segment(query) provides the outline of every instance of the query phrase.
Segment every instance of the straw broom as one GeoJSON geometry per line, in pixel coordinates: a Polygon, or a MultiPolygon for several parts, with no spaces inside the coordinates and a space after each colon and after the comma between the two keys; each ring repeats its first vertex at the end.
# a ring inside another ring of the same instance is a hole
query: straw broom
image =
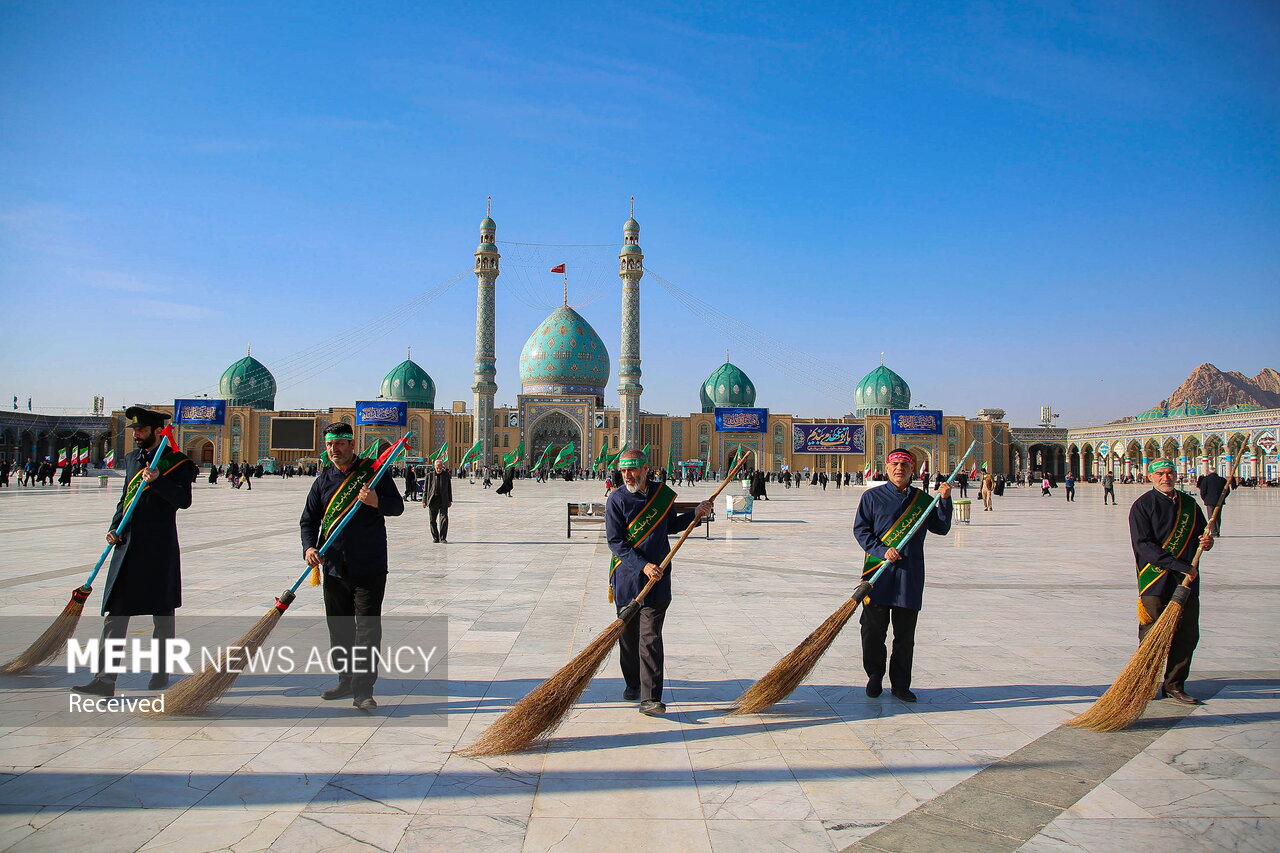
{"type": "MultiPolygon", "coordinates": [[[[628,624],[638,616],[643,600],[658,579],[651,578],[636,597],[622,609],[617,618],[598,636],[562,668],[519,701],[489,727],[475,743],[457,752],[461,755],[472,758],[517,752],[525,749],[537,739],[549,736],[562,722],[607,658],[628,624]]],[[[733,466],[724,481],[720,483],[709,499],[713,501],[730,482],[752,451],[747,450],[733,466]]],[[[697,519],[686,528],[659,567],[664,570],[697,524],[697,519]]]]}
{"type": "MultiPolygon", "coordinates": [[[[298,588],[312,573],[312,568],[308,566],[289,589],[279,597],[263,616],[232,645],[222,651],[198,673],[182,680],[165,694],[164,710],[155,713],[166,715],[190,715],[199,714],[231,688],[240,673],[246,669],[295,599],[298,588]]],[[[378,470],[368,487],[371,491],[391,466],[413,433],[409,432],[387,450],[376,463],[378,470]]],[[[348,510],[318,550],[323,555],[362,506],[358,500],[348,510]]]]}
{"type": "MultiPolygon", "coordinates": [[[[24,651],[0,667],[0,673],[8,675],[21,674],[52,659],[65,648],[67,642],[74,634],[83,611],[85,603],[91,594],[94,580],[116,545],[109,544],[103,551],[83,585],[73,590],[70,599],[48,628],[24,651]]],[[[161,441],[148,467],[155,468],[160,458],[173,443],[172,424],[159,431],[161,441]]],[[[112,532],[118,535],[125,531],[141,496],[148,484],[143,481],[123,515],[118,528],[112,532]]]]}
{"type": "MultiPolygon", "coordinates": [[[[1181,619],[1184,605],[1190,596],[1191,579],[1187,578],[1177,587],[1168,603],[1112,686],[1087,711],[1065,722],[1070,726],[1105,732],[1119,731],[1127,728],[1139,718],[1154,695],[1166,664],[1170,648],[1181,619]]],[[[1205,529],[1212,530],[1230,489],[1224,489],[1205,529]]],[[[1201,543],[1190,562],[1197,569],[1204,547],[1201,543]]],[[[1230,479],[1234,477],[1239,458],[1232,465],[1230,479]]]]}
{"type": "MultiPolygon", "coordinates": [[[[815,630],[736,700],[729,716],[757,713],[768,708],[790,695],[807,677],[833,643],[887,566],[887,560],[875,573],[869,581],[860,582],[848,599],[815,630]]],[[[929,506],[909,531],[903,544],[910,540],[928,518],[940,497],[936,493],[929,506]]],[[[975,440],[946,482],[951,483],[963,467],[976,445],[975,440]]]]}

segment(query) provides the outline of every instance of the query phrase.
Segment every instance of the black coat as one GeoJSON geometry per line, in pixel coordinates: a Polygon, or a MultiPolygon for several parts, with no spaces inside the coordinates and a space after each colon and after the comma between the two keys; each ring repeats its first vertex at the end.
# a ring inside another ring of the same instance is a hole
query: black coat
{"type": "MultiPolygon", "coordinates": [[[[402,495],[389,476],[382,476],[374,490],[380,505],[376,508],[361,504],[355,515],[324,554],[324,571],[347,579],[388,573],[388,551],[384,518],[400,516],[404,509],[402,495]]],[[[332,464],[325,467],[312,483],[300,521],[303,552],[317,546],[325,509],[347,475],[332,464]]]]}
{"type": "Polygon", "coordinates": [[[427,472],[425,480],[423,501],[425,505],[446,508],[452,503],[452,477],[447,470],[438,474],[432,469],[427,472]]]}
{"type": "MultiPolygon", "coordinates": [[[[164,613],[181,606],[180,549],[176,524],[176,512],[192,505],[192,484],[196,475],[195,465],[186,457],[176,452],[180,460],[154,483],[145,487],[123,536],[124,541],[114,549],[103,593],[102,614],[137,615],[164,613]]],[[[124,495],[129,483],[148,464],[142,450],[135,450],[125,456],[125,484],[109,529],[116,530],[124,514],[124,495]]]]}
{"type": "Polygon", "coordinates": [[[1210,510],[1217,506],[1218,502],[1227,486],[1227,480],[1217,473],[1210,473],[1201,477],[1198,482],[1198,489],[1205,506],[1210,510]]]}
{"type": "MultiPolygon", "coordinates": [[[[1195,553],[1199,538],[1206,528],[1207,522],[1201,510],[1192,502],[1194,516],[1192,533],[1182,554],[1176,555],[1165,550],[1163,546],[1176,521],[1178,507],[1174,500],[1152,488],[1137,499],[1131,508],[1129,518],[1131,541],[1136,567],[1140,569],[1149,563],[1168,572],[1143,594],[1168,600],[1191,568],[1189,561],[1195,553]]],[[[1199,574],[1191,585],[1192,595],[1199,595],[1200,578],[1199,574]]]]}

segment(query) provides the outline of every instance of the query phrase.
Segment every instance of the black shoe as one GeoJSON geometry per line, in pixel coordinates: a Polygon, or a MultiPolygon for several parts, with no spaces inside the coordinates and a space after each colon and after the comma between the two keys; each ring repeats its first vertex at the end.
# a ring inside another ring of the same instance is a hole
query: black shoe
{"type": "Polygon", "coordinates": [[[917,702],[917,697],[911,690],[904,688],[900,689],[891,689],[891,694],[895,697],[904,702],[911,703],[917,702]]]}
{"type": "Polygon", "coordinates": [[[148,683],[148,690],[159,690],[167,687],[170,682],[170,675],[162,673],[153,673],[148,683]]]}
{"type": "Polygon", "coordinates": [[[627,701],[634,701],[639,699],[640,695],[640,689],[638,688],[626,687],[623,692],[623,699],[627,701]]]}
{"type": "Polygon", "coordinates": [[[324,691],[320,694],[322,699],[327,700],[337,700],[347,698],[353,696],[353,691],[349,683],[341,682],[336,686],[324,691]]]}
{"type": "Polygon", "coordinates": [[[439,543],[441,540],[438,538],[433,537],[432,541],[434,542],[432,543],[439,543]]]}
{"type": "Polygon", "coordinates": [[[447,538],[441,537],[440,542],[448,545],[447,538]]]}
{"type": "Polygon", "coordinates": [[[666,707],[663,702],[655,700],[643,700],[639,707],[639,713],[649,716],[658,716],[666,713],[666,707]]]}
{"type": "Polygon", "coordinates": [[[882,676],[869,679],[866,686],[866,695],[870,698],[878,698],[882,693],[882,676]]]}
{"type": "Polygon", "coordinates": [[[375,700],[371,696],[353,700],[353,706],[359,710],[366,712],[371,712],[377,709],[378,706],[375,700]]]}
{"type": "Polygon", "coordinates": [[[1193,705],[1204,704],[1196,698],[1189,695],[1182,690],[1165,687],[1164,690],[1165,697],[1184,704],[1193,705]]]}
{"type": "Polygon", "coordinates": [[[99,678],[95,678],[86,684],[78,686],[74,686],[70,689],[78,693],[104,697],[110,697],[114,696],[115,687],[114,683],[99,678]]]}

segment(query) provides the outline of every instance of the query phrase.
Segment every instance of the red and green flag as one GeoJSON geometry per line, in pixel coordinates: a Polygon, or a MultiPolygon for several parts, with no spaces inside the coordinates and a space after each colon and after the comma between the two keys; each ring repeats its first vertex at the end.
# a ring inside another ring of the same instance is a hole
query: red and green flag
{"type": "Polygon", "coordinates": [[[67,459],[67,448],[59,449],[57,467],[64,467],[68,464],[67,459]]]}
{"type": "Polygon", "coordinates": [[[447,440],[436,451],[431,454],[427,461],[430,463],[438,459],[442,459],[447,462],[449,457],[449,444],[447,440]]]}
{"type": "Polygon", "coordinates": [[[460,467],[465,467],[468,463],[479,459],[483,449],[483,442],[478,439],[465,454],[460,463],[460,467]]]}
{"type": "Polygon", "coordinates": [[[515,451],[509,454],[503,454],[502,458],[504,464],[504,468],[510,468],[516,466],[524,453],[524,446],[522,440],[515,451]]]}
{"type": "Polygon", "coordinates": [[[554,446],[549,443],[532,467],[533,470],[539,470],[549,462],[554,446]]]}
{"type": "Polygon", "coordinates": [[[114,468],[115,462],[115,453],[113,448],[107,451],[104,461],[104,467],[109,469],[114,468]]]}
{"type": "Polygon", "coordinates": [[[571,440],[558,454],[552,466],[552,470],[556,470],[570,466],[576,457],[575,444],[571,440]]]}

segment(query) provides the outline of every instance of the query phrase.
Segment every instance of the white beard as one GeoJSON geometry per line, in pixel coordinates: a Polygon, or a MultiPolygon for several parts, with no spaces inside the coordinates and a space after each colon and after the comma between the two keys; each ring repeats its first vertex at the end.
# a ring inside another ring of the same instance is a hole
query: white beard
{"type": "Polygon", "coordinates": [[[635,494],[643,491],[646,484],[642,483],[638,483],[634,485],[631,485],[624,483],[624,486],[629,493],[635,494]]]}

